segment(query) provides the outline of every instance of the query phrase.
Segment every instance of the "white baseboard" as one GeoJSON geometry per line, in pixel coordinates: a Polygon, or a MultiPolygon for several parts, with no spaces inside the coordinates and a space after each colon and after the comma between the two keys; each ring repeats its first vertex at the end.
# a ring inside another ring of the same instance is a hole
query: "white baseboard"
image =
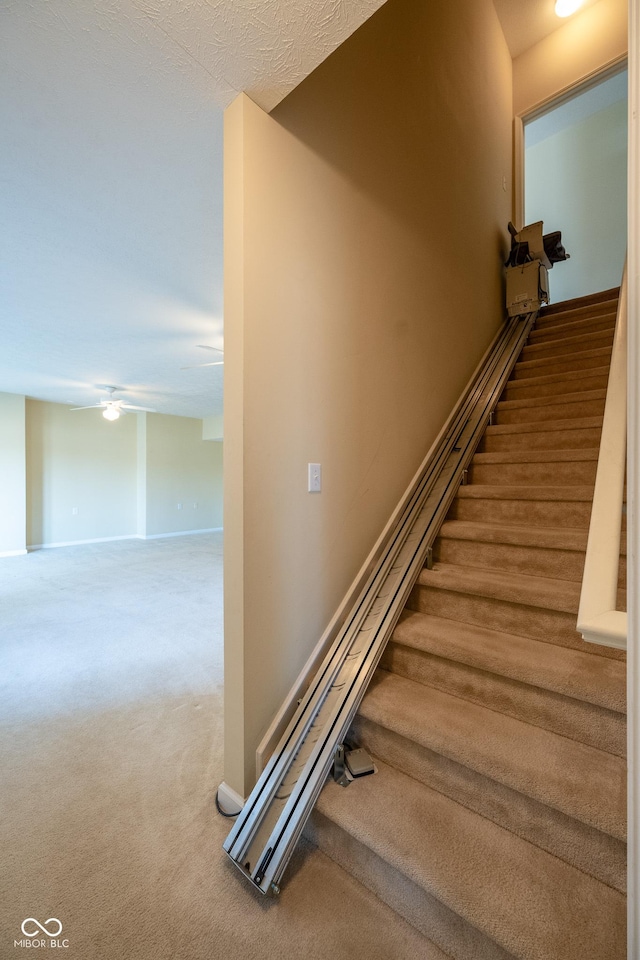
{"type": "Polygon", "coordinates": [[[31,544],[27,545],[27,550],[8,553],[0,553],[0,557],[24,554],[30,551],[54,548],[129,540],[135,539],[142,540],[147,540],[171,537],[183,536],[216,532],[222,532],[222,527],[208,528],[156,534],[146,536],[138,534],[124,535],[112,537],[96,538],[63,542],[56,542],[40,544],[31,544]]]}
{"type": "Polygon", "coordinates": [[[206,528],[191,530],[187,530],[143,536],[139,534],[138,539],[146,540],[173,537],[184,536],[217,532],[222,532],[223,528],[221,527],[217,527],[213,528],[206,528]]]}
{"type": "Polygon", "coordinates": [[[31,544],[27,545],[27,550],[34,550],[73,546],[127,540],[138,539],[137,535],[133,534],[131,535],[124,535],[112,537],[87,539],[74,541],[45,543],[41,544],[31,544]]]}
{"type": "Polygon", "coordinates": [[[0,552],[0,558],[4,558],[11,557],[26,555],[28,551],[25,548],[20,550],[6,551],[0,552]]]}
{"type": "Polygon", "coordinates": [[[234,815],[240,813],[245,803],[245,798],[242,797],[223,781],[218,788],[217,796],[219,804],[224,813],[234,815]]]}

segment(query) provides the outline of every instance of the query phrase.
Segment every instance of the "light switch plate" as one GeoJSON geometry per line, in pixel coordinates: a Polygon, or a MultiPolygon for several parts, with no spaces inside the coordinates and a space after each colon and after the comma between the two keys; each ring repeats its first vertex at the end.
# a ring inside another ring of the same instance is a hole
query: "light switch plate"
{"type": "Polygon", "coordinates": [[[317,493],[321,492],[322,473],[321,472],[321,464],[317,463],[308,463],[308,492],[313,493],[317,493]]]}

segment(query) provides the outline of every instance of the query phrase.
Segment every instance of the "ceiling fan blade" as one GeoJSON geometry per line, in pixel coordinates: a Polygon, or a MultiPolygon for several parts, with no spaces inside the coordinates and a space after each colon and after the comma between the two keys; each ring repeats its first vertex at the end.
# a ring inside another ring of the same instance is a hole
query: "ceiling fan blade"
{"type": "Polygon", "coordinates": [[[145,412],[158,412],[154,409],[135,405],[128,404],[125,402],[121,402],[119,408],[122,410],[129,410],[145,412]]]}
{"type": "Polygon", "coordinates": [[[198,347],[202,349],[210,350],[221,353],[225,353],[222,349],[213,347],[212,346],[199,344],[198,347]]]}
{"type": "Polygon", "coordinates": [[[101,407],[103,405],[100,403],[96,404],[90,405],[89,406],[85,406],[77,408],[71,408],[71,412],[74,412],[80,410],[93,409],[101,407]]]}
{"type": "Polygon", "coordinates": [[[188,366],[179,368],[182,370],[194,369],[202,367],[215,366],[220,365],[224,365],[224,361],[216,361],[214,362],[206,363],[188,366]]]}

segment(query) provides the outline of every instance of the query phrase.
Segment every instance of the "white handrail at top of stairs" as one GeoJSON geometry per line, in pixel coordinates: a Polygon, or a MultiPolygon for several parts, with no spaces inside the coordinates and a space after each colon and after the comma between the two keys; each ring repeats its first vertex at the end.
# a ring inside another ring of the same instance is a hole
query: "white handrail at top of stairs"
{"type": "Polygon", "coordinates": [[[627,613],[616,610],[626,462],[627,415],[627,272],[625,266],[619,300],[601,438],[577,624],[577,628],[585,641],[626,650],[627,640],[627,613]]]}

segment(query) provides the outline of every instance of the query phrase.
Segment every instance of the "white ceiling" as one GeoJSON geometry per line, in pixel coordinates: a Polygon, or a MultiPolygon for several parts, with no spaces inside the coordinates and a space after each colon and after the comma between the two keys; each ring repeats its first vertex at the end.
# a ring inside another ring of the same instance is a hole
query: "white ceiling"
{"type": "MultiPolygon", "coordinates": [[[[180,367],[210,360],[197,344],[223,345],[222,290],[222,111],[242,90],[269,111],[381,5],[384,0],[2,0],[0,16],[0,88],[3,92],[1,112],[0,197],[3,212],[0,239],[0,391],[77,405],[90,403],[102,396],[98,385],[116,385],[128,399],[170,414],[199,417],[221,412],[223,366],[181,371],[180,367]]],[[[554,0],[494,0],[514,55],[561,24],[551,12],[554,0]]]]}
{"type": "Polygon", "coordinates": [[[89,403],[102,396],[97,385],[111,384],[124,389],[122,395],[165,413],[198,417],[221,412],[223,367],[181,371],[180,367],[216,359],[197,348],[198,343],[223,346],[222,295],[222,110],[243,90],[267,110],[273,107],[382,4],[383,0],[146,0],[2,0],[0,16],[1,106],[0,197],[3,212],[0,236],[0,390],[56,402],[89,403]]]}

